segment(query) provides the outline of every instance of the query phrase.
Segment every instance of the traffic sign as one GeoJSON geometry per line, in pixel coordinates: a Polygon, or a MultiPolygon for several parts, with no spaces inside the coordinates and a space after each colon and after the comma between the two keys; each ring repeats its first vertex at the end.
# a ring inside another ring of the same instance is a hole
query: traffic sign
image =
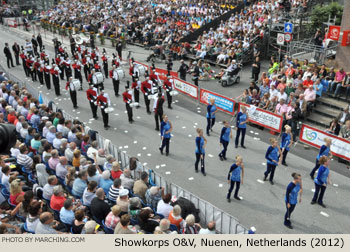
{"type": "Polygon", "coordinates": [[[288,22],[287,21],[284,25],[284,32],[287,33],[292,33],[293,31],[293,24],[288,22]]]}
{"type": "Polygon", "coordinates": [[[284,45],[285,38],[283,33],[278,33],[277,36],[277,44],[282,45],[284,45]]]}
{"type": "Polygon", "coordinates": [[[291,41],[292,39],[292,34],[290,33],[285,33],[284,36],[285,43],[286,41],[287,43],[291,41]]]}

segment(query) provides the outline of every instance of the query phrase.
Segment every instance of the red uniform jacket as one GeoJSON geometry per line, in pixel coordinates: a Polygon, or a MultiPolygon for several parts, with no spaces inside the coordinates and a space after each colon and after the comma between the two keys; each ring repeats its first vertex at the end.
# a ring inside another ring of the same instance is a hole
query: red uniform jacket
{"type": "Polygon", "coordinates": [[[137,82],[133,82],[131,88],[133,89],[137,88],[136,89],[140,88],[138,86],[138,83],[137,82]]]}
{"type": "Polygon", "coordinates": [[[163,89],[171,91],[172,87],[172,83],[168,80],[165,80],[163,85],[163,89]]]}
{"type": "Polygon", "coordinates": [[[113,69],[109,71],[109,77],[112,78],[113,78],[113,72],[114,70],[113,69]]]}
{"type": "Polygon", "coordinates": [[[97,99],[97,92],[94,90],[90,88],[90,90],[89,88],[86,92],[88,101],[89,100],[90,101],[97,99]]]}
{"type": "Polygon", "coordinates": [[[132,95],[127,92],[126,90],[122,95],[123,97],[123,101],[126,103],[131,103],[132,101],[132,95]]]}
{"type": "Polygon", "coordinates": [[[149,92],[151,90],[152,86],[147,80],[145,82],[144,80],[141,84],[141,90],[144,94],[149,92]]]}
{"type": "Polygon", "coordinates": [[[106,97],[101,94],[97,97],[97,103],[100,107],[102,104],[101,103],[103,103],[105,105],[109,104],[108,103],[108,101],[106,97]]]}
{"type": "Polygon", "coordinates": [[[106,56],[102,56],[101,58],[103,62],[108,61],[107,57],[106,56]]]}

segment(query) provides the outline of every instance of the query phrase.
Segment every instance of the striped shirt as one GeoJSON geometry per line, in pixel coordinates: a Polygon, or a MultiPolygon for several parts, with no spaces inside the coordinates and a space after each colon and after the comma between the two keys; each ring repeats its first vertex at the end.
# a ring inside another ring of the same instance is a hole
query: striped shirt
{"type": "Polygon", "coordinates": [[[33,161],[31,157],[30,157],[26,154],[22,154],[20,153],[17,157],[17,164],[24,166],[26,170],[31,170],[31,165],[32,167],[33,161]]]}
{"type": "Polygon", "coordinates": [[[119,188],[115,188],[113,184],[110,188],[109,192],[108,193],[108,199],[112,201],[116,201],[119,195],[119,191],[124,188],[121,185],[119,188]]]}

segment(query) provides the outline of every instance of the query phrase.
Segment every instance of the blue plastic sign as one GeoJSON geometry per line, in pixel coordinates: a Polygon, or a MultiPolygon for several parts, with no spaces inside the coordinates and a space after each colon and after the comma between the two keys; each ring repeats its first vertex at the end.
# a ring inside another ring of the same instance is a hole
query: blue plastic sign
{"type": "Polygon", "coordinates": [[[288,23],[288,22],[284,24],[284,32],[287,33],[292,33],[293,31],[293,24],[292,23],[288,23]]]}

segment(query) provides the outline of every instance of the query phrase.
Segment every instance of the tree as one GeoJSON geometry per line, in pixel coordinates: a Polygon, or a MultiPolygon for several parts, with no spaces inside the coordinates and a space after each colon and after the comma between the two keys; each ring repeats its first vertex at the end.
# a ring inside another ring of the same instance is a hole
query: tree
{"type": "Polygon", "coordinates": [[[311,18],[311,22],[310,27],[312,31],[314,31],[318,28],[322,27],[324,23],[328,22],[328,20],[329,16],[332,20],[335,16],[336,18],[335,23],[336,25],[340,25],[341,23],[343,11],[343,6],[341,6],[338,2],[334,2],[328,5],[316,5],[312,11],[310,18],[311,18]]]}

